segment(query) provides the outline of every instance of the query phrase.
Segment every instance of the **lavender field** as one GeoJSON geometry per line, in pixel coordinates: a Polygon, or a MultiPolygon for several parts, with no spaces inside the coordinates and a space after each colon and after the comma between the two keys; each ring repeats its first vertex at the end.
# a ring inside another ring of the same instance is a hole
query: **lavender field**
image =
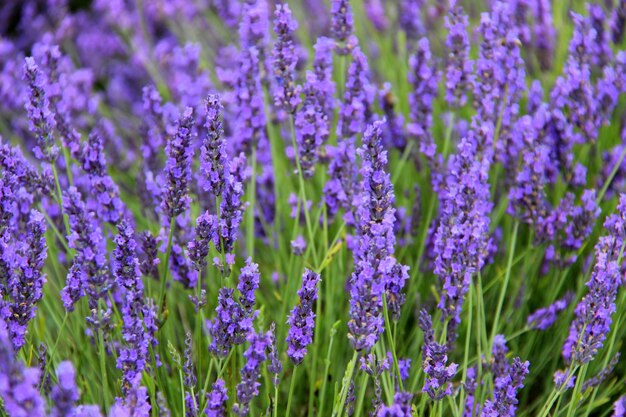
{"type": "Polygon", "coordinates": [[[13,417],[328,417],[626,417],[626,364],[619,358],[626,342],[626,29],[626,0],[313,0],[0,0],[0,416],[13,417]]]}

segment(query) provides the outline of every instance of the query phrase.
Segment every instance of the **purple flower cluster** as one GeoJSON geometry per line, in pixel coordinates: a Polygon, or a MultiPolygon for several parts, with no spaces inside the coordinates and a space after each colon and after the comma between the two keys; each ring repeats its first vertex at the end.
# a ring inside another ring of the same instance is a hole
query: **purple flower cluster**
{"type": "Polygon", "coordinates": [[[450,382],[456,373],[458,365],[454,363],[448,364],[447,347],[434,341],[434,332],[432,324],[432,319],[426,310],[421,310],[419,317],[419,326],[424,334],[424,342],[422,346],[422,365],[426,378],[422,392],[426,393],[434,400],[440,400],[446,396],[451,395],[452,389],[450,382]]]}
{"type": "Polygon", "coordinates": [[[226,405],[228,398],[226,386],[224,380],[219,379],[212,385],[212,389],[206,396],[206,407],[204,412],[207,417],[226,417],[226,405]]]}
{"type": "Polygon", "coordinates": [[[300,95],[301,91],[301,87],[295,83],[295,69],[298,59],[295,50],[294,33],[298,26],[294,18],[288,5],[280,3],[276,5],[274,24],[274,31],[277,37],[272,56],[275,77],[278,85],[274,92],[274,101],[276,106],[291,114],[295,113],[301,101],[300,95]]]}
{"type": "Polygon", "coordinates": [[[471,85],[473,76],[473,63],[469,58],[468,20],[468,16],[464,14],[463,8],[458,4],[456,0],[450,0],[450,10],[449,14],[445,19],[445,25],[448,32],[446,43],[448,50],[448,55],[445,86],[446,86],[446,100],[451,107],[460,107],[466,104],[467,98],[467,92],[471,85]]]}
{"type": "Polygon", "coordinates": [[[601,237],[595,247],[596,259],[591,276],[587,284],[588,292],[578,304],[575,310],[575,317],[570,327],[568,336],[562,350],[562,355],[567,363],[574,361],[583,364],[590,362],[602,346],[610,329],[612,321],[611,317],[616,308],[615,304],[617,291],[622,281],[620,267],[621,253],[624,243],[625,234],[626,202],[626,195],[621,195],[617,209],[618,213],[607,217],[604,226],[608,234],[601,237]]]}
{"type": "Polygon", "coordinates": [[[206,101],[206,114],[207,112],[205,127],[207,133],[203,139],[201,147],[200,160],[200,183],[207,192],[212,196],[221,196],[225,185],[225,181],[227,161],[227,157],[225,145],[223,123],[221,119],[222,106],[219,95],[209,95],[206,101]]]}
{"type": "Polygon", "coordinates": [[[529,371],[529,361],[523,362],[518,358],[515,358],[506,373],[495,376],[493,398],[486,401],[480,413],[480,417],[515,417],[518,402],[517,397],[517,393],[523,386],[523,382],[529,371]]]}
{"type": "Polygon", "coordinates": [[[287,354],[295,365],[301,364],[307,352],[307,346],[312,343],[315,324],[315,312],[313,311],[318,295],[317,285],[320,280],[320,275],[310,270],[306,269],[302,277],[302,286],[298,291],[298,296],[300,299],[300,305],[295,306],[292,310],[287,322],[290,326],[286,340],[288,345],[287,354]]]}
{"type": "Polygon", "coordinates": [[[554,324],[559,313],[567,308],[574,298],[574,294],[572,292],[568,292],[562,297],[547,307],[539,309],[528,316],[527,323],[530,327],[541,330],[546,330],[554,324]]]}
{"type": "Polygon", "coordinates": [[[245,363],[241,370],[241,381],[237,386],[237,400],[233,407],[233,412],[238,416],[243,417],[249,415],[249,406],[253,398],[259,394],[259,389],[261,384],[257,381],[261,375],[261,365],[266,361],[267,357],[266,351],[271,343],[269,335],[261,333],[251,332],[247,338],[249,346],[244,353],[245,363]]]}
{"type": "Polygon", "coordinates": [[[332,35],[337,43],[336,50],[339,55],[347,55],[350,50],[350,43],[353,32],[354,20],[352,9],[349,0],[331,0],[331,15],[332,19],[331,28],[332,35]]]}

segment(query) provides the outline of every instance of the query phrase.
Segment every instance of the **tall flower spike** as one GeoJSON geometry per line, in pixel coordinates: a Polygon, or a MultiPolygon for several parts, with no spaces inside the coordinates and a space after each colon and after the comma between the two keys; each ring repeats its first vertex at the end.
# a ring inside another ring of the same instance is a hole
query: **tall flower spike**
{"type": "Polygon", "coordinates": [[[450,0],[450,10],[449,14],[445,19],[445,25],[448,32],[446,43],[448,50],[448,59],[446,73],[446,100],[450,106],[454,108],[463,106],[466,102],[467,98],[467,92],[472,82],[473,63],[469,58],[469,43],[467,31],[468,25],[468,17],[464,13],[463,8],[457,4],[457,0],[450,0]]]}
{"type": "Polygon", "coordinates": [[[334,45],[334,41],[330,38],[324,37],[319,37],[314,46],[315,54],[313,64],[313,71],[315,75],[318,101],[323,110],[326,117],[327,129],[330,130],[330,121],[334,113],[335,107],[335,100],[334,96],[336,87],[333,81],[333,61],[332,53],[334,45]]]}
{"type": "Polygon", "coordinates": [[[204,138],[201,146],[200,163],[200,183],[207,192],[214,197],[221,196],[224,187],[227,162],[227,155],[225,147],[223,123],[221,119],[222,107],[219,95],[209,95],[206,101],[206,110],[207,114],[206,119],[205,128],[207,132],[204,138]]]}
{"type": "Polygon", "coordinates": [[[45,88],[46,88],[46,79],[35,62],[34,57],[26,57],[24,67],[25,79],[28,83],[30,90],[29,97],[26,107],[28,113],[29,123],[29,127],[37,139],[37,145],[33,150],[37,158],[52,163],[57,158],[59,150],[54,138],[54,131],[56,124],[54,116],[50,109],[50,105],[45,88]]]}
{"type": "Polygon", "coordinates": [[[233,407],[233,412],[241,417],[249,415],[249,406],[251,402],[259,393],[258,389],[261,384],[257,381],[261,375],[261,367],[263,363],[267,358],[266,351],[271,342],[267,334],[251,332],[247,339],[249,346],[244,353],[245,364],[241,369],[241,381],[237,386],[237,400],[233,407]]]}
{"type": "Polygon", "coordinates": [[[93,217],[87,210],[80,194],[75,187],[70,187],[63,199],[64,212],[68,215],[71,234],[68,237],[68,246],[76,251],[73,263],[69,271],[66,283],[61,295],[65,307],[68,311],[72,311],[76,302],[86,293],[91,314],[87,321],[94,327],[105,325],[111,309],[100,310],[99,301],[105,299],[108,292],[112,285],[109,274],[106,256],[106,249],[102,231],[93,217]]]}
{"type": "Polygon", "coordinates": [[[331,0],[331,18],[332,16],[331,31],[333,36],[337,44],[336,50],[339,55],[347,55],[349,52],[349,40],[353,33],[354,19],[349,0],[331,0]]]}
{"type": "Polygon", "coordinates": [[[274,31],[277,35],[277,39],[275,43],[272,57],[273,61],[274,73],[278,85],[274,92],[274,97],[275,105],[281,108],[292,115],[295,112],[301,101],[300,95],[301,91],[301,87],[296,84],[295,75],[295,71],[298,60],[295,49],[294,34],[298,26],[287,3],[283,4],[277,3],[274,15],[274,31]]]}
{"type": "Polygon", "coordinates": [[[489,238],[489,229],[491,205],[488,178],[489,156],[480,158],[480,145],[472,129],[469,136],[459,142],[458,153],[450,158],[445,190],[442,197],[441,217],[436,231],[434,252],[436,256],[434,273],[438,276],[442,286],[442,291],[439,307],[443,311],[442,320],[448,322],[447,338],[449,346],[455,341],[463,303],[473,275],[481,269],[485,260],[489,238]]]}
{"type": "Polygon", "coordinates": [[[296,113],[294,125],[295,129],[298,155],[303,176],[307,178],[313,177],[315,166],[318,160],[318,152],[320,147],[328,137],[329,133],[329,128],[327,118],[318,100],[318,83],[315,74],[311,72],[307,72],[306,79],[303,90],[305,96],[302,108],[296,113]]]}
{"type": "Polygon", "coordinates": [[[255,47],[244,47],[240,53],[240,68],[237,79],[235,88],[236,106],[238,116],[236,126],[237,136],[237,142],[234,146],[234,153],[243,152],[247,154],[251,153],[252,148],[257,146],[265,130],[266,120],[263,98],[258,92],[262,91],[261,78],[259,72],[259,50],[255,47]]]}
{"type": "Polygon", "coordinates": [[[530,327],[541,330],[546,330],[553,325],[557,318],[558,314],[566,309],[570,305],[574,298],[574,292],[567,292],[564,296],[547,307],[539,309],[528,316],[527,323],[530,327]]]}
{"type": "Polygon", "coordinates": [[[193,154],[193,146],[191,145],[193,120],[193,110],[187,107],[178,121],[177,131],[174,135],[170,137],[166,146],[167,162],[164,170],[165,182],[165,188],[162,201],[161,206],[167,218],[168,223],[189,208],[190,198],[188,194],[188,190],[191,178],[191,165],[193,154]]]}
{"type": "Polygon", "coordinates": [[[434,190],[439,190],[443,181],[441,173],[443,163],[442,156],[438,154],[432,133],[433,115],[433,103],[438,94],[438,85],[440,74],[433,63],[429,40],[425,38],[421,38],[418,43],[417,49],[409,58],[409,68],[408,79],[412,88],[409,94],[409,102],[410,106],[409,117],[410,121],[407,127],[409,137],[417,142],[419,151],[426,157],[431,173],[431,179],[434,190]]]}
{"type": "Polygon", "coordinates": [[[396,392],[394,395],[394,399],[393,404],[389,406],[382,406],[376,415],[376,417],[411,417],[412,415],[411,402],[414,395],[408,392],[396,392]]]}
{"type": "Polygon", "coordinates": [[[15,259],[15,268],[9,279],[7,291],[11,301],[4,307],[8,309],[6,318],[12,342],[16,351],[25,344],[25,336],[28,324],[35,316],[37,304],[43,295],[43,286],[46,280],[46,276],[42,271],[47,254],[47,249],[45,236],[46,228],[46,222],[44,216],[39,211],[31,210],[28,222],[26,226],[27,233],[24,242],[15,259]]]}
{"type": "Polygon", "coordinates": [[[218,251],[227,255],[232,255],[239,231],[239,227],[242,220],[245,204],[242,200],[244,192],[243,182],[247,179],[246,157],[241,153],[238,158],[233,158],[225,169],[229,169],[225,181],[225,186],[220,207],[219,230],[219,236],[215,238],[215,245],[218,251]]]}
{"type": "Polygon", "coordinates": [[[426,310],[421,310],[419,317],[419,327],[424,333],[424,341],[422,351],[423,368],[426,375],[425,383],[422,392],[426,393],[434,400],[440,400],[452,393],[451,381],[457,371],[458,365],[453,363],[448,365],[447,349],[445,345],[442,345],[434,341],[434,333],[432,325],[432,319],[426,310]]]}
{"type": "Polygon", "coordinates": [[[195,269],[200,272],[206,267],[207,263],[206,257],[208,256],[210,243],[215,241],[217,237],[218,220],[215,216],[205,212],[196,219],[196,226],[194,234],[194,239],[188,245],[188,257],[192,262],[195,269]]]}
{"type": "Polygon", "coordinates": [[[255,293],[259,286],[260,278],[260,274],[256,263],[252,262],[251,258],[246,259],[246,265],[242,268],[239,276],[238,289],[240,293],[240,304],[248,316],[252,316],[256,301],[256,297],[255,293]]]}
{"type": "Polygon", "coordinates": [[[567,363],[574,361],[581,364],[585,364],[591,361],[603,345],[612,323],[612,314],[616,308],[615,302],[618,288],[621,282],[620,257],[625,238],[626,194],[621,194],[616,213],[607,217],[604,226],[608,233],[600,238],[595,248],[596,260],[591,276],[587,284],[588,292],[578,304],[575,310],[575,317],[570,326],[569,333],[562,350],[562,355],[567,363]]]}
{"type": "Polygon", "coordinates": [[[209,351],[223,358],[227,356],[233,345],[242,344],[249,333],[253,332],[253,328],[252,323],[257,314],[247,315],[241,306],[235,299],[233,288],[222,287],[218,293],[218,304],[216,308],[216,317],[212,320],[207,322],[207,329],[209,334],[212,338],[212,342],[209,346],[209,351]]]}
{"type": "Polygon", "coordinates": [[[287,321],[290,326],[286,340],[288,345],[287,354],[295,365],[301,364],[307,352],[307,346],[312,343],[315,324],[315,317],[314,308],[318,295],[317,285],[320,280],[320,275],[310,270],[306,269],[302,277],[302,286],[298,291],[298,295],[300,299],[300,304],[294,307],[287,321]]]}
{"type": "Polygon", "coordinates": [[[553,22],[552,3],[550,0],[537,0],[535,3],[535,8],[534,12],[535,16],[534,34],[536,54],[542,70],[546,71],[552,68],[554,57],[557,33],[553,22]]]}
{"type": "Polygon", "coordinates": [[[223,379],[219,379],[212,385],[212,389],[206,396],[206,408],[204,412],[207,417],[226,417],[226,408],[228,399],[228,395],[226,385],[223,379]]]}
{"type": "Polygon", "coordinates": [[[114,238],[116,246],[113,253],[113,272],[118,286],[124,291],[121,309],[122,317],[122,335],[124,343],[121,347],[117,361],[117,367],[122,370],[123,375],[122,382],[122,390],[125,395],[129,393],[135,380],[144,370],[148,361],[150,341],[148,334],[144,329],[143,313],[145,309],[144,290],[136,249],[136,243],[133,229],[127,220],[122,220],[118,226],[118,233],[114,238]]]}
{"type": "Polygon", "coordinates": [[[617,4],[613,10],[610,21],[611,36],[613,43],[617,45],[621,43],[623,39],[624,35],[624,31],[626,23],[626,0],[619,0],[618,4],[617,4]]]}
{"type": "Polygon", "coordinates": [[[276,338],[276,327],[274,322],[272,322],[268,334],[271,340],[270,346],[268,348],[268,357],[269,363],[267,367],[268,371],[273,375],[272,383],[273,381],[274,386],[278,386],[280,379],[280,375],[283,369],[283,365],[279,356],[278,348],[276,338]]]}

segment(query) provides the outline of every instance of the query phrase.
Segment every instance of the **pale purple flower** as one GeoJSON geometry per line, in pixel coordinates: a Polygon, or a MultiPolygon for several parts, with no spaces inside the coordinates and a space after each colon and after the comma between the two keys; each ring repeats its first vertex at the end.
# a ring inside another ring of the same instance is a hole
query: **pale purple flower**
{"type": "Polygon", "coordinates": [[[467,98],[467,92],[472,84],[473,63],[469,58],[469,50],[470,46],[467,32],[468,30],[468,17],[464,12],[463,8],[458,4],[456,0],[450,0],[450,8],[448,16],[445,17],[445,25],[448,32],[446,43],[448,50],[448,55],[445,86],[446,86],[446,100],[449,105],[454,108],[465,105],[467,98]]]}
{"type": "Polygon", "coordinates": [[[293,17],[288,4],[283,4],[277,3],[274,15],[274,31],[277,36],[273,51],[272,58],[275,78],[278,84],[274,91],[274,99],[275,105],[291,114],[295,112],[301,101],[300,95],[301,91],[301,87],[296,84],[295,75],[296,65],[298,60],[295,51],[294,33],[299,26],[293,17]]]}
{"type": "Polygon", "coordinates": [[[307,348],[313,341],[313,335],[315,324],[315,314],[314,309],[318,294],[318,290],[317,285],[320,280],[320,275],[310,270],[306,269],[302,277],[302,286],[298,291],[298,296],[301,303],[293,308],[287,322],[290,326],[286,340],[288,345],[287,354],[295,365],[301,364],[307,352],[307,348]]]}

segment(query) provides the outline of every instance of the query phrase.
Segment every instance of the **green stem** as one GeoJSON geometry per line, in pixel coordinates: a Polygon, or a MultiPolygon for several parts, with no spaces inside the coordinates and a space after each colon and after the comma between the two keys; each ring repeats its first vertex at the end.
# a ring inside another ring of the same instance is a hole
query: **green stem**
{"type": "Polygon", "coordinates": [[[286,417],[290,417],[291,406],[295,384],[296,378],[296,374],[298,367],[296,364],[294,367],[291,379],[289,391],[288,398],[287,402],[286,417]]]}

